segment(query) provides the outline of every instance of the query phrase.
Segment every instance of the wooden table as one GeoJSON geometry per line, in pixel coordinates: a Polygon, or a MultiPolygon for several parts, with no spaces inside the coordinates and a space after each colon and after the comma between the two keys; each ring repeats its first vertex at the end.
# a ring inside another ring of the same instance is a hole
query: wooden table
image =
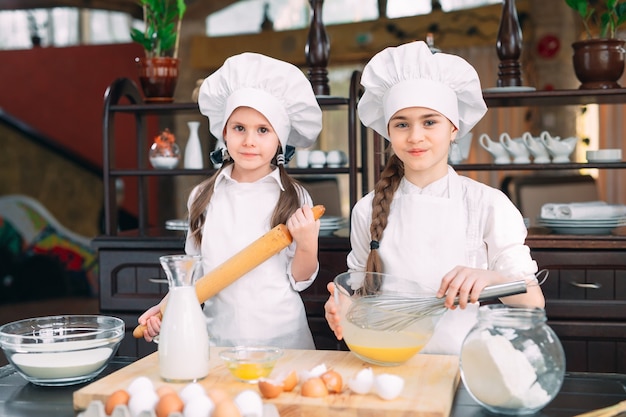
{"type": "MultiPolygon", "coordinates": [[[[73,392],[89,384],[64,387],[41,387],[28,383],[8,365],[0,368],[0,415],[4,417],[29,417],[33,416],[60,417],[72,417],[76,415],[73,406],[73,392]]],[[[626,399],[626,374],[568,373],[558,397],[535,416],[546,417],[570,417],[581,413],[615,404],[626,399]]],[[[451,413],[451,417],[485,417],[492,416],[472,399],[461,382],[457,390],[451,413]]],[[[136,358],[115,357],[100,377],[110,374],[134,362],[136,358]]]]}

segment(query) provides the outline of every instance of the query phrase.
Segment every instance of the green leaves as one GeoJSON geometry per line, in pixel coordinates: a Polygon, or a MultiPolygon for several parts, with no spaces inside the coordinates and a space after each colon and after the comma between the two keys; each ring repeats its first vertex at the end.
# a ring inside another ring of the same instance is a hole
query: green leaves
{"type": "Polygon", "coordinates": [[[131,36],[132,40],[142,45],[145,51],[147,57],[160,57],[169,55],[175,47],[179,35],[180,27],[179,22],[183,17],[186,11],[186,6],[184,0],[139,0],[139,4],[143,7],[145,30],[142,32],[136,29],[131,29],[131,36]]]}
{"type": "Polygon", "coordinates": [[[586,33],[589,39],[593,37],[592,30],[592,26],[597,26],[598,33],[600,38],[614,38],[619,27],[626,22],[626,3],[622,0],[606,0],[599,13],[591,4],[598,4],[599,1],[595,2],[588,0],[565,0],[566,4],[580,15],[583,21],[586,33]]]}

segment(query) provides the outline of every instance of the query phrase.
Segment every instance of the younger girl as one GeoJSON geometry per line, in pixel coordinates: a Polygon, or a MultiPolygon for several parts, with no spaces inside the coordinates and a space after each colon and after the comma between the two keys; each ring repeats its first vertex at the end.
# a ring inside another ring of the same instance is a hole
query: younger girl
{"type": "MultiPolygon", "coordinates": [[[[311,209],[312,201],[307,191],[286,173],[284,166],[287,147],[308,147],[314,143],[321,129],[322,113],[309,82],[300,69],[290,64],[255,53],[244,53],[227,59],[222,67],[204,81],[199,92],[200,111],[209,118],[211,132],[223,143],[218,158],[224,164],[214,175],[193,189],[189,199],[189,230],[184,251],[189,254],[201,254],[204,273],[210,271],[280,223],[286,224],[293,238],[291,245],[237,280],[205,303],[204,307],[211,343],[220,346],[247,344],[315,349],[299,292],[311,285],[318,272],[318,246],[319,222],[314,219],[311,209]]],[[[138,323],[148,325],[143,337],[149,342],[159,333],[160,321],[155,314],[160,310],[157,304],[139,317],[138,323]]]]}
{"type": "MultiPolygon", "coordinates": [[[[477,307],[476,302],[482,290],[489,285],[523,279],[529,283],[527,293],[503,298],[502,302],[530,307],[544,307],[544,297],[535,279],[537,268],[525,243],[526,229],[520,212],[502,192],[457,174],[447,163],[450,146],[455,139],[468,133],[486,112],[479,79],[473,67],[460,57],[442,53],[432,54],[425,42],[415,42],[380,51],[364,68],[361,81],[365,91],[358,105],[359,116],[363,123],[390,141],[393,152],[374,190],[356,203],[351,216],[351,249],[347,262],[350,270],[381,272],[416,281],[439,297],[445,297],[445,305],[450,308],[441,319],[431,340],[424,349],[424,353],[458,354],[464,338],[476,321],[477,307]],[[460,297],[459,309],[454,309],[453,302],[456,296],[460,297]]],[[[327,320],[338,338],[342,339],[342,331],[333,297],[334,286],[331,282],[328,286],[331,296],[325,306],[327,320]]]]}

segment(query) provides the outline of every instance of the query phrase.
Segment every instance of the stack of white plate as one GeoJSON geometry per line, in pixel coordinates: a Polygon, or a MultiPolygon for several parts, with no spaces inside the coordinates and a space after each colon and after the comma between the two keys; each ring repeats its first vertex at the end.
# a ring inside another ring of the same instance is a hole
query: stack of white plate
{"type": "Polygon", "coordinates": [[[165,223],[165,228],[168,230],[186,231],[188,228],[188,220],[184,219],[173,219],[171,220],[167,220],[165,223]]]}
{"type": "Polygon", "coordinates": [[[609,235],[614,228],[622,226],[626,226],[626,216],[623,217],[613,218],[581,219],[550,219],[538,217],[537,221],[538,225],[550,228],[554,233],[561,234],[584,235],[609,235]]]}
{"type": "Polygon", "coordinates": [[[337,230],[347,227],[348,221],[342,217],[338,216],[324,216],[320,218],[321,227],[320,225],[320,236],[331,236],[337,230]]]}

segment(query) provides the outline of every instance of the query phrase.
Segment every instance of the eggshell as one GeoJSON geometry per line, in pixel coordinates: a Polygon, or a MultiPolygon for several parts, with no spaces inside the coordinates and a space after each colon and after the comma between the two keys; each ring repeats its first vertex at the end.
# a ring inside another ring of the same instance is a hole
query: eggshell
{"type": "Polygon", "coordinates": [[[400,376],[389,374],[382,374],[377,376],[374,380],[374,388],[376,393],[382,398],[386,400],[392,400],[398,397],[401,393],[404,387],[404,379],[400,376]]]}
{"type": "Polygon", "coordinates": [[[192,398],[184,405],[183,412],[183,417],[206,417],[211,416],[215,408],[213,401],[207,396],[203,395],[197,395],[192,398]]]}
{"type": "Polygon", "coordinates": [[[329,370],[321,375],[321,378],[324,382],[327,388],[330,393],[340,393],[343,389],[343,380],[341,374],[333,370],[329,370]]]}
{"type": "Polygon", "coordinates": [[[283,380],[283,391],[288,392],[290,392],[297,386],[298,382],[298,376],[296,372],[295,371],[291,371],[283,380]]]}
{"type": "Polygon", "coordinates": [[[347,385],[351,391],[357,394],[366,394],[370,392],[373,386],[374,382],[374,376],[373,372],[371,368],[366,368],[361,370],[352,378],[348,380],[347,385]]]}
{"type": "Polygon", "coordinates": [[[261,398],[256,391],[248,390],[244,390],[237,395],[234,400],[235,405],[238,407],[241,414],[247,417],[263,417],[263,403],[261,398]]]}
{"type": "Polygon", "coordinates": [[[182,400],[185,404],[193,398],[197,396],[208,396],[203,386],[198,383],[193,383],[187,384],[187,385],[180,390],[179,395],[182,400]]]}
{"type": "Polygon", "coordinates": [[[129,385],[126,390],[130,395],[132,397],[136,391],[137,392],[149,389],[154,391],[154,383],[147,377],[143,376],[133,379],[129,385]]]}
{"type": "Polygon", "coordinates": [[[127,405],[130,398],[129,394],[126,390],[118,390],[112,393],[108,398],[105,405],[105,411],[107,415],[111,415],[116,406],[121,405],[127,405]]]}
{"type": "Polygon", "coordinates": [[[329,394],[328,389],[325,384],[321,377],[311,377],[304,382],[301,387],[301,395],[307,397],[324,397],[329,394]]]}
{"type": "Polygon", "coordinates": [[[182,412],[184,407],[184,403],[176,393],[170,393],[161,396],[155,408],[156,416],[159,417],[168,417],[171,413],[178,412],[182,412]]]}
{"type": "Polygon", "coordinates": [[[260,392],[263,397],[269,399],[278,397],[283,391],[283,382],[274,380],[273,379],[261,378],[258,382],[258,387],[260,392]]]}
{"type": "Polygon", "coordinates": [[[310,370],[307,370],[301,371],[299,376],[301,381],[304,382],[309,379],[314,377],[318,377],[320,376],[328,370],[325,364],[321,364],[316,366],[310,370]]]}

